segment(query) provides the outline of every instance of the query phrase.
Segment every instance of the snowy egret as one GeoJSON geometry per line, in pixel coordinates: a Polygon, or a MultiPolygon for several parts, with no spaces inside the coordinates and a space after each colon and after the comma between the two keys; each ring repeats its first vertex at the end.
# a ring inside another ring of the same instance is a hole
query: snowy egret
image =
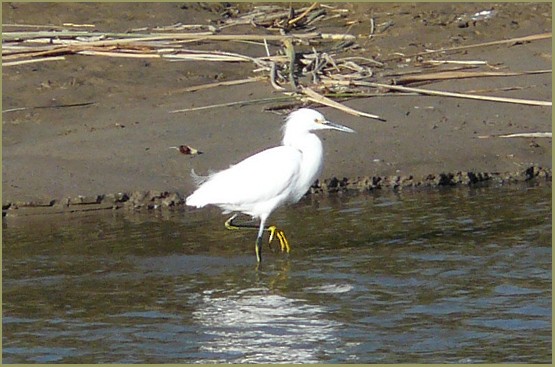
{"type": "Polygon", "coordinates": [[[187,205],[199,208],[211,204],[220,207],[224,213],[239,212],[249,215],[254,219],[260,219],[259,227],[242,224],[234,224],[235,214],[224,223],[227,229],[235,229],[243,227],[258,228],[255,250],[257,261],[261,262],[262,239],[264,231],[270,232],[269,245],[276,236],[280,242],[281,250],[289,252],[290,248],[285,233],[274,226],[265,227],[269,215],[277,208],[283,205],[298,202],[320,175],[323,165],[323,148],[320,140],[312,131],[330,129],[346,132],[355,132],[352,129],[326,120],[322,114],[312,109],[303,108],[291,113],[287,118],[283,128],[284,134],[281,146],[270,148],[251,156],[227,169],[203,177],[192,174],[199,188],[185,200],[187,205]]]}

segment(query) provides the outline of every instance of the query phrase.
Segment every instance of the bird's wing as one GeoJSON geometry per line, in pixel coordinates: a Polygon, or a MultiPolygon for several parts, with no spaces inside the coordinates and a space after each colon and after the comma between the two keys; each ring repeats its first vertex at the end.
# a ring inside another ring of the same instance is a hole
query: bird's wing
{"type": "Polygon", "coordinates": [[[248,205],[263,202],[284,194],[296,186],[291,183],[298,177],[302,155],[300,151],[294,148],[285,146],[281,146],[265,150],[252,156],[225,170],[212,174],[187,200],[187,205],[202,206],[209,204],[234,206],[235,205],[248,205]]]}

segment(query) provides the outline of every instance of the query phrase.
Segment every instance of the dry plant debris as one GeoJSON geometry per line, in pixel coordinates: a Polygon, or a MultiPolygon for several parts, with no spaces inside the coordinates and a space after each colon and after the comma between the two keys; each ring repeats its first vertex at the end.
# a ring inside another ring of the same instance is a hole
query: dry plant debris
{"type": "MultiPolygon", "coordinates": [[[[365,97],[387,93],[404,92],[551,107],[551,101],[539,101],[448,92],[408,87],[412,83],[427,84],[438,80],[500,76],[508,77],[528,73],[551,73],[551,69],[514,72],[499,71],[499,66],[491,66],[485,61],[447,60],[450,54],[464,49],[539,40],[552,37],[549,33],[463,46],[424,51],[411,55],[396,54],[378,61],[369,56],[348,56],[347,51],[357,48],[357,37],[351,34],[323,33],[317,31],[315,25],[331,20],[344,20],[346,27],[354,22],[348,18],[349,10],[337,5],[314,3],[309,6],[298,8],[275,5],[254,6],[250,12],[243,14],[232,6],[228,6],[217,24],[175,25],[136,29],[126,33],[94,32],[94,25],[65,23],[61,26],[48,26],[5,24],[2,36],[2,59],[4,68],[23,64],[65,60],[65,55],[78,55],[131,58],[155,58],[171,61],[242,62],[253,64],[253,77],[245,79],[184,88],[181,92],[252,82],[267,82],[284,95],[278,98],[254,100],[177,110],[169,112],[183,112],[203,108],[212,108],[237,104],[262,103],[281,101],[300,101],[326,105],[354,115],[381,120],[379,116],[350,108],[337,100],[365,97]],[[263,48],[265,56],[254,56],[225,51],[206,51],[199,45],[244,42],[254,43],[263,48]],[[415,67],[409,74],[398,73],[385,80],[377,80],[375,69],[383,68],[385,62],[401,58],[415,67]],[[251,26],[256,30],[247,34],[231,34],[227,32],[241,26],[251,26]],[[28,30],[9,31],[15,28],[28,30]]],[[[371,19],[369,38],[390,27],[377,27],[371,19]]]]}

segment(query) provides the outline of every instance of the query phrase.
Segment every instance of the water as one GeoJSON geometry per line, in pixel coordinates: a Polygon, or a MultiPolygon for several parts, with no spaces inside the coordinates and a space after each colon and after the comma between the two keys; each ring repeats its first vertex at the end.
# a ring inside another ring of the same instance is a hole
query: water
{"type": "Polygon", "coordinates": [[[154,214],[116,212],[4,219],[3,228],[3,363],[201,363],[235,362],[376,363],[405,362],[432,363],[450,362],[469,363],[493,362],[550,363],[552,358],[552,264],[551,187],[514,187],[488,189],[456,189],[429,192],[346,197],[316,202],[304,201],[293,207],[276,212],[272,219],[286,230],[293,248],[289,256],[264,250],[264,263],[256,270],[253,231],[226,231],[223,226],[224,219],[216,209],[154,214]]]}

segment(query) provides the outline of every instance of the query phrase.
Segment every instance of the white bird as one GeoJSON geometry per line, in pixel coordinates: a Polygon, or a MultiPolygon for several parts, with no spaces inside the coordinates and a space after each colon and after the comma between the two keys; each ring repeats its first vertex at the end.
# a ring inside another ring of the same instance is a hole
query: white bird
{"type": "MultiPolygon", "coordinates": [[[[322,114],[312,109],[303,108],[291,113],[287,118],[283,128],[284,134],[282,145],[264,150],[224,170],[202,177],[196,175],[192,172],[193,177],[199,186],[196,191],[186,198],[187,205],[199,208],[211,204],[220,207],[224,213],[240,212],[260,220],[255,248],[257,262],[261,261],[262,236],[265,230],[270,232],[270,244],[275,234],[280,242],[281,250],[289,252],[290,248],[284,233],[273,226],[265,227],[269,215],[279,206],[298,202],[320,175],[323,165],[323,147],[319,138],[312,131],[330,129],[354,133],[352,129],[326,120],[322,114]]],[[[233,224],[236,214],[225,222],[226,228],[233,229],[254,226],[233,224]]]]}

